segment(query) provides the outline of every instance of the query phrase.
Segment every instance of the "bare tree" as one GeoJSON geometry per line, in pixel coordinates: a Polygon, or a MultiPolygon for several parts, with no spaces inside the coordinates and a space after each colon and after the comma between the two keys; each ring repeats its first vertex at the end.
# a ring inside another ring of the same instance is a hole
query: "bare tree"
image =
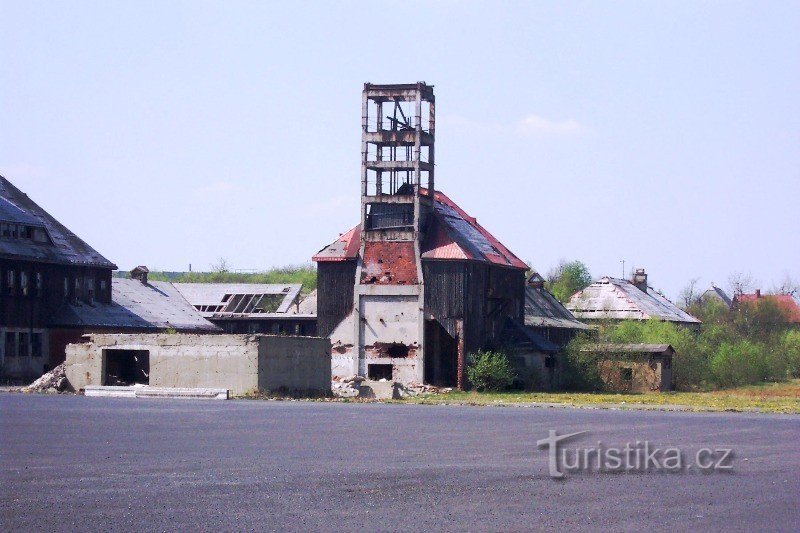
{"type": "Polygon", "coordinates": [[[229,272],[230,268],[229,269],[229,264],[226,258],[220,257],[215,264],[213,264],[211,268],[212,272],[222,273],[229,272]]]}
{"type": "Polygon", "coordinates": [[[750,273],[735,272],[731,275],[728,280],[729,289],[734,296],[740,294],[752,292],[755,288],[755,281],[750,273]]]}
{"type": "Polygon", "coordinates": [[[800,282],[794,280],[788,272],[786,272],[780,283],[776,285],[773,285],[772,292],[776,294],[789,295],[795,297],[800,296],[800,282]]]}
{"type": "Polygon", "coordinates": [[[680,300],[683,309],[687,309],[699,300],[700,295],[697,289],[699,278],[692,278],[680,292],[680,300]]]}

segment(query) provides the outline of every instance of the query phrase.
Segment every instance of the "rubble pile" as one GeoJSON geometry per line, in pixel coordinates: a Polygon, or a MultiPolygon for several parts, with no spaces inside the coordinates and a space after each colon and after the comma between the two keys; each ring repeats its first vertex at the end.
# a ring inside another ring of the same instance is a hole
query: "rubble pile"
{"type": "Polygon", "coordinates": [[[66,377],[66,363],[62,363],[50,371],[46,373],[29,385],[21,389],[22,392],[29,393],[59,393],[69,390],[69,382],[66,377]]]}
{"type": "MultiPolygon", "coordinates": [[[[352,376],[345,378],[334,376],[332,380],[331,390],[334,397],[345,398],[350,398],[359,397],[361,383],[368,380],[362,376],[352,376]]],[[[408,397],[412,397],[427,394],[443,394],[452,391],[452,388],[441,388],[436,386],[414,383],[405,384],[396,383],[397,390],[401,398],[408,397]]],[[[386,382],[386,379],[381,379],[380,382],[386,382]]]]}

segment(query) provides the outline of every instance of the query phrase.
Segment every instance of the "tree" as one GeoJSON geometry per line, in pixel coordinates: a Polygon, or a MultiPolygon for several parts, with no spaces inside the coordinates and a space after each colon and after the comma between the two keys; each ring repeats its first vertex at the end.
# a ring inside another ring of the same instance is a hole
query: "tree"
{"type": "Polygon", "coordinates": [[[682,290],[680,294],[680,301],[684,310],[688,309],[699,300],[700,295],[698,294],[697,287],[700,278],[692,278],[682,290]]]}
{"type": "Polygon", "coordinates": [[[555,267],[550,269],[547,276],[546,288],[562,303],[568,301],[571,296],[577,292],[585,288],[592,283],[592,277],[587,266],[579,260],[569,261],[561,260],[555,267]]]}
{"type": "Polygon", "coordinates": [[[789,295],[795,297],[800,296],[800,282],[794,280],[787,271],[779,284],[774,286],[771,292],[781,295],[789,295]]]}
{"type": "Polygon", "coordinates": [[[747,273],[736,272],[731,275],[728,280],[728,284],[732,295],[735,295],[752,292],[755,286],[755,282],[751,274],[747,273]]]}
{"type": "Polygon", "coordinates": [[[216,273],[225,273],[229,272],[229,265],[227,259],[220,257],[216,263],[212,265],[211,270],[216,273]]]}

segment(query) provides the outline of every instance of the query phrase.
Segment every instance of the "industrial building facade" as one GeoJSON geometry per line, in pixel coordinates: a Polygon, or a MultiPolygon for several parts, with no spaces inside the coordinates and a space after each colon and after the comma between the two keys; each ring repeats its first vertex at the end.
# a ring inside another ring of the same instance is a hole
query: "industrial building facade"
{"type": "Polygon", "coordinates": [[[332,339],[333,376],[363,375],[369,378],[464,387],[467,354],[499,344],[507,322],[524,323],[525,264],[444,194],[434,189],[435,101],[432,85],[420,83],[403,85],[364,85],[362,103],[361,223],[312,257],[319,267],[317,300],[318,334],[332,339]]]}

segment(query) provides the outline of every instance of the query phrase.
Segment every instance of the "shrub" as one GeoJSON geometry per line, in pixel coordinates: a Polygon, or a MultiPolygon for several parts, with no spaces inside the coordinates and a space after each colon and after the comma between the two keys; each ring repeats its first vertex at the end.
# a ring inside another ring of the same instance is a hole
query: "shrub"
{"type": "Polygon", "coordinates": [[[711,370],[715,380],[721,387],[733,387],[761,382],[768,377],[769,371],[764,355],[765,346],[744,340],[739,342],[726,342],[721,345],[711,360],[711,370]]]}
{"type": "Polygon", "coordinates": [[[787,370],[790,377],[800,378],[800,330],[789,330],[784,333],[780,340],[780,345],[779,356],[784,357],[787,365],[787,370]]]}
{"type": "Polygon", "coordinates": [[[509,388],[516,378],[516,375],[506,355],[502,352],[484,351],[480,351],[471,355],[467,371],[467,377],[474,387],[480,391],[499,391],[509,388]]]}

